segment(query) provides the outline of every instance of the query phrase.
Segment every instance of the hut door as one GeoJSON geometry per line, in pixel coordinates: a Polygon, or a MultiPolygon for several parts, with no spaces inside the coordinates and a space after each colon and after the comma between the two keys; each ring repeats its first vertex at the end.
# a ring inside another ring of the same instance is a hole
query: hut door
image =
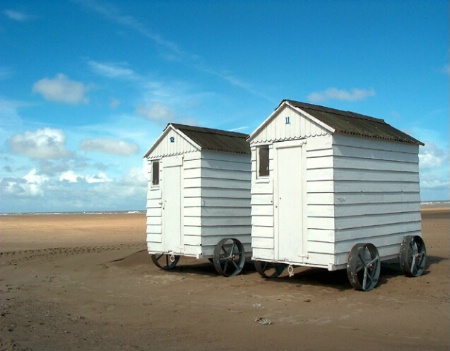
{"type": "Polygon", "coordinates": [[[294,141],[292,142],[282,142],[274,144],[275,156],[274,202],[275,210],[275,251],[276,259],[282,261],[301,262],[304,255],[303,214],[304,191],[302,146],[304,142],[294,141]]]}
{"type": "Polygon", "coordinates": [[[164,159],[163,164],[163,175],[162,179],[163,185],[163,224],[162,222],[164,246],[166,252],[182,253],[182,225],[181,221],[182,201],[182,189],[181,185],[182,179],[182,158],[179,156],[175,156],[164,159]]]}

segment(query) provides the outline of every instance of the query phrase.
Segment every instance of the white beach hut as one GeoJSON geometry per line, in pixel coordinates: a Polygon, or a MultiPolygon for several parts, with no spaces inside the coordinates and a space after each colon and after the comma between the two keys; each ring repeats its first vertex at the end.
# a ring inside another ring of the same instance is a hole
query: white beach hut
{"type": "Polygon", "coordinates": [[[251,212],[250,199],[251,175],[250,148],[247,141],[248,135],[244,134],[213,129],[189,126],[171,123],[165,129],[160,137],[144,156],[148,160],[149,178],[147,201],[147,244],[154,263],[164,269],[171,269],[176,265],[180,256],[186,256],[210,259],[218,272],[226,276],[236,275],[242,270],[247,254],[251,255],[251,212]]]}
{"type": "Polygon", "coordinates": [[[294,266],[322,267],[331,271],[346,268],[350,282],[356,289],[369,290],[376,286],[380,270],[380,261],[399,257],[404,272],[410,276],[420,275],[424,269],[426,256],[425,245],[421,237],[421,221],[419,183],[418,152],[421,142],[398,130],[381,120],[358,114],[284,99],[278,107],[249,137],[252,155],[252,257],[259,273],[265,277],[277,277],[287,266],[291,274],[294,266]]]}

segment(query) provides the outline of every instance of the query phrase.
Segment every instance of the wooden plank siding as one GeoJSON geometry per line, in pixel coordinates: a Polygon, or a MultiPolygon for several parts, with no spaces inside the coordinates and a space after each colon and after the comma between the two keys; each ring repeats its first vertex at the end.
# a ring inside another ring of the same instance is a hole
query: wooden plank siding
{"type": "Polygon", "coordinates": [[[315,137],[328,134],[326,130],[321,126],[306,119],[294,109],[290,107],[275,111],[263,124],[265,126],[251,142],[252,145],[266,144],[271,143],[274,141],[293,140],[297,140],[303,138],[315,137]]]}
{"type": "MultiPolygon", "coordinates": [[[[242,242],[247,252],[251,252],[251,225],[250,190],[251,184],[250,155],[241,155],[204,151],[190,152],[183,155],[182,166],[182,229],[184,251],[178,253],[186,256],[205,257],[212,257],[216,245],[224,237],[236,238],[242,242]]],[[[164,252],[162,225],[162,195],[159,187],[153,187],[149,183],[147,201],[147,239],[149,251],[154,252],[159,251],[164,252]]],[[[164,164],[165,158],[161,158],[161,178],[164,182],[164,164]]],[[[149,171],[149,179],[153,179],[151,172],[152,167],[148,167],[149,171]]]]}
{"type": "Polygon", "coordinates": [[[377,246],[381,257],[388,258],[398,255],[401,241],[404,235],[421,235],[421,225],[418,158],[418,146],[409,144],[361,139],[361,138],[336,135],[333,138],[335,193],[335,215],[336,265],[344,265],[347,259],[346,254],[356,242],[370,242],[377,246]]]}
{"type": "Polygon", "coordinates": [[[292,140],[303,140],[305,153],[305,213],[306,256],[291,257],[287,260],[290,264],[323,267],[331,270],[345,268],[349,251],[356,242],[369,242],[377,246],[382,259],[392,258],[398,255],[401,241],[405,235],[421,235],[420,195],[419,183],[418,150],[420,143],[402,142],[337,133],[302,112],[282,104],[250,137],[252,160],[252,187],[251,191],[252,237],[253,258],[257,260],[277,260],[274,218],[274,190],[277,185],[274,155],[274,143],[292,140]],[[262,145],[269,145],[269,176],[258,179],[257,148],[262,145]]]}
{"type": "Polygon", "coordinates": [[[306,213],[306,233],[304,233],[307,239],[307,257],[302,258],[301,264],[326,267],[333,261],[335,234],[335,226],[334,219],[335,215],[334,198],[334,178],[333,159],[332,138],[331,133],[323,136],[307,139],[306,146],[306,205],[305,209],[306,213]]]}
{"type": "Polygon", "coordinates": [[[154,159],[158,159],[163,158],[168,156],[179,155],[183,155],[187,153],[196,152],[198,151],[198,148],[180,132],[176,130],[172,129],[167,129],[161,136],[155,144],[151,150],[151,154],[147,158],[154,159]],[[177,141],[173,143],[171,140],[177,141]]]}
{"type": "Polygon", "coordinates": [[[244,244],[246,252],[251,252],[251,206],[250,202],[251,196],[250,190],[251,186],[251,170],[250,155],[232,155],[224,153],[210,152],[203,151],[200,165],[202,178],[201,181],[201,215],[202,247],[205,253],[210,252],[212,254],[215,246],[223,237],[236,238],[244,244]]]}
{"type": "Polygon", "coordinates": [[[152,173],[151,160],[147,160],[148,168],[148,180],[146,210],[146,232],[147,234],[146,239],[147,243],[148,251],[153,251],[155,252],[164,250],[163,244],[162,233],[162,195],[160,187],[152,186],[151,181],[152,177],[152,173]]]}
{"type": "Polygon", "coordinates": [[[273,146],[269,144],[269,176],[259,178],[257,172],[257,146],[251,147],[252,162],[251,163],[252,184],[251,191],[251,223],[252,251],[254,257],[265,257],[273,259],[274,255],[274,232],[273,183],[273,146]]]}

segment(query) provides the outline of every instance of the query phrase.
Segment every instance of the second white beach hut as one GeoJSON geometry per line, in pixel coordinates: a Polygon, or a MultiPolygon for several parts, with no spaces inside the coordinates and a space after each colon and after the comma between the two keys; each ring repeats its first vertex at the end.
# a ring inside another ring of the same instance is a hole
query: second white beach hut
{"type": "Polygon", "coordinates": [[[252,133],[249,139],[252,154],[252,257],[259,273],[265,277],[277,277],[287,266],[291,274],[294,266],[322,267],[331,271],[346,268],[350,282],[356,289],[369,290],[377,285],[381,261],[398,257],[405,273],[410,276],[420,275],[424,271],[426,250],[421,235],[421,222],[418,153],[421,142],[378,119],[351,112],[338,110],[284,99],[275,111],[252,133]]]}
{"type": "Polygon", "coordinates": [[[234,132],[171,123],[167,125],[162,134],[144,156],[148,160],[149,178],[147,198],[147,245],[153,261],[158,266],[164,269],[175,268],[180,256],[210,259],[218,272],[226,276],[232,276],[241,272],[247,256],[251,255],[251,212],[250,199],[251,175],[250,148],[247,141],[248,135],[234,132]]]}

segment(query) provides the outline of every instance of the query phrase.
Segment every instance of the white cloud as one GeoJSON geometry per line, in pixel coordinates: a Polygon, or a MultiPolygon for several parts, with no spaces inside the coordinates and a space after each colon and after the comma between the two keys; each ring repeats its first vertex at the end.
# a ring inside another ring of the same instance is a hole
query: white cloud
{"type": "Polygon", "coordinates": [[[97,183],[101,183],[110,182],[112,181],[105,173],[101,172],[93,176],[88,176],[84,177],[85,181],[90,184],[97,183]]]}
{"type": "Polygon", "coordinates": [[[66,149],[65,144],[66,139],[62,130],[48,128],[44,128],[33,131],[28,131],[21,135],[19,134],[13,135],[9,140],[9,144],[10,150],[14,153],[26,155],[31,158],[42,159],[57,159],[66,157],[70,155],[70,152],[66,149]]]}
{"type": "Polygon", "coordinates": [[[121,182],[123,185],[130,186],[134,186],[138,185],[142,186],[146,186],[148,181],[148,173],[146,167],[147,166],[144,166],[140,168],[138,167],[134,167],[128,170],[128,171],[122,178],[121,182]]]}
{"type": "Polygon", "coordinates": [[[80,144],[80,148],[85,151],[94,152],[99,152],[117,155],[128,156],[139,152],[139,147],[137,144],[117,139],[109,138],[93,138],[83,140],[80,144]]]}
{"type": "MultiPolygon", "coordinates": [[[[433,142],[425,141],[425,146],[421,147],[419,153],[420,178],[421,194],[422,200],[426,201],[439,200],[448,200],[450,195],[449,164],[449,158],[447,142],[440,140],[440,137],[434,133],[431,133],[433,142]]],[[[430,131],[423,129],[421,134],[425,135],[428,134],[428,139],[430,139],[430,131]]]]}
{"type": "Polygon", "coordinates": [[[112,178],[111,180],[104,172],[99,172],[98,174],[92,175],[84,175],[76,174],[74,171],[71,170],[61,173],[58,179],[60,182],[75,183],[85,183],[92,184],[101,183],[112,182],[112,178]]]}
{"type": "Polygon", "coordinates": [[[158,102],[154,102],[148,107],[142,106],[142,105],[137,107],[136,112],[138,114],[144,116],[148,119],[153,121],[157,120],[162,121],[166,121],[168,122],[174,120],[174,114],[172,110],[167,106],[163,104],[158,102]]]}
{"type": "Polygon", "coordinates": [[[355,101],[362,100],[368,97],[375,96],[376,94],[374,89],[352,89],[351,91],[343,90],[335,88],[329,88],[324,91],[320,92],[314,92],[308,95],[308,100],[312,102],[320,102],[330,100],[334,100],[355,101]]]}
{"type": "Polygon", "coordinates": [[[425,177],[421,176],[421,187],[424,188],[430,189],[439,188],[445,188],[449,189],[450,184],[449,180],[443,179],[432,174],[427,174],[425,177]]]}
{"type": "Polygon", "coordinates": [[[44,193],[41,187],[44,183],[48,181],[50,179],[46,176],[37,174],[37,173],[36,169],[32,169],[28,174],[23,177],[27,182],[24,187],[26,189],[26,193],[32,196],[40,196],[44,193]]]}
{"type": "Polygon", "coordinates": [[[44,190],[43,188],[44,184],[48,182],[49,178],[44,175],[39,175],[35,169],[31,169],[25,176],[17,178],[4,178],[0,179],[0,193],[7,195],[11,195],[19,197],[36,197],[44,195],[44,190]]]}
{"type": "Polygon", "coordinates": [[[9,19],[20,22],[24,22],[30,19],[32,17],[22,12],[16,11],[17,10],[6,9],[8,10],[4,10],[3,12],[9,19]]]}
{"type": "Polygon", "coordinates": [[[46,99],[52,101],[71,104],[88,103],[89,101],[85,95],[90,88],[80,82],[69,80],[64,74],[58,73],[55,78],[44,78],[33,84],[33,92],[41,94],[46,99]]]}
{"type": "Polygon", "coordinates": [[[419,154],[420,166],[422,168],[434,168],[439,167],[445,164],[448,164],[448,158],[449,160],[448,154],[445,149],[440,148],[433,143],[429,142],[425,144],[425,146],[420,148],[419,154]]]}
{"type": "Polygon", "coordinates": [[[76,183],[80,177],[77,175],[71,170],[64,172],[60,175],[59,180],[60,181],[66,181],[69,183],[76,183]]]}
{"type": "Polygon", "coordinates": [[[92,60],[88,62],[88,63],[95,73],[110,78],[116,78],[130,80],[135,80],[140,79],[133,70],[129,68],[123,66],[127,66],[123,64],[105,63],[97,62],[92,60]]]}

